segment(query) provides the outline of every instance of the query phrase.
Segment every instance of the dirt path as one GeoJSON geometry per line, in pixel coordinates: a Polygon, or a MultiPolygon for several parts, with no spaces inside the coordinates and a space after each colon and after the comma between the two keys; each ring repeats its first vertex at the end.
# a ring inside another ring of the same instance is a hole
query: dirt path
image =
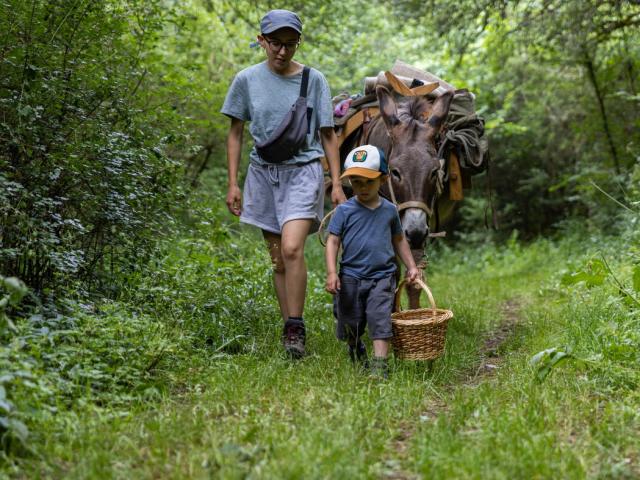
{"type": "Polygon", "coordinates": [[[522,306],[520,302],[516,299],[512,299],[505,302],[501,307],[502,320],[499,326],[485,335],[484,344],[480,351],[480,362],[477,368],[468,372],[464,384],[478,384],[484,377],[492,375],[501,368],[504,361],[502,353],[502,347],[513,335],[517,326],[521,322],[520,313],[522,306]]]}
{"type": "MultiPolygon", "coordinates": [[[[480,361],[478,366],[470,369],[465,372],[460,383],[452,386],[453,388],[463,385],[469,386],[478,384],[488,377],[493,375],[504,365],[504,359],[501,348],[512,338],[517,327],[522,321],[520,314],[522,307],[521,302],[515,298],[505,302],[500,309],[502,320],[497,328],[486,333],[484,337],[484,342],[480,350],[480,361]]],[[[393,450],[397,453],[396,460],[385,460],[384,465],[389,469],[383,473],[383,478],[391,480],[413,480],[419,478],[419,475],[405,471],[398,465],[408,456],[408,446],[415,431],[415,426],[407,423],[406,425],[401,425],[400,433],[393,439],[393,450]]],[[[431,401],[425,408],[420,417],[427,419],[434,419],[446,410],[445,402],[431,401]]]]}

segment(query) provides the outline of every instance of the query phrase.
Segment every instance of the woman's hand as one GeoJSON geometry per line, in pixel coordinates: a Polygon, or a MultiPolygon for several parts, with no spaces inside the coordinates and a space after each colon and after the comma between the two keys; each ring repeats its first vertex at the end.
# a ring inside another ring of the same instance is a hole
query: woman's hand
{"type": "Polygon", "coordinates": [[[236,185],[229,185],[226,199],[226,203],[229,211],[236,216],[240,216],[242,209],[242,196],[240,188],[236,185]]]}
{"type": "Polygon", "coordinates": [[[341,182],[337,182],[332,184],[331,199],[333,208],[347,200],[343,190],[341,182]]]}

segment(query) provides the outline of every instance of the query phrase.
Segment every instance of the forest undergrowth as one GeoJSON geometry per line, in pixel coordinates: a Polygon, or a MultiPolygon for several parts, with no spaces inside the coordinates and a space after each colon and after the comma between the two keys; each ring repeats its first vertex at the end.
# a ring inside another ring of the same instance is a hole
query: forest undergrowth
{"type": "MultiPolygon", "coordinates": [[[[286,360],[279,342],[281,323],[272,292],[270,263],[260,235],[231,218],[224,205],[225,143],[229,122],[219,111],[235,73],[265,59],[263,50],[247,48],[272,2],[260,0],[87,0],[35,2],[0,1],[0,262],[0,478],[582,478],[639,478],[640,226],[639,3],[613,0],[546,0],[542,2],[482,2],[461,0],[453,11],[449,1],[415,2],[284,1],[280,7],[298,11],[306,31],[294,58],[324,73],[333,93],[361,94],[363,79],[389,69],[398,58],[473,93],[491,150],[491,175],[474,175],[474,190],[465,194],[453,237],[429,246],[428,281],[440,306],[453,309],[445,355],[432,365],[393,360],[389,382],[373,382],[349,364],[343,347],[334,338],[330,296],[325,292],[323,250],[314,236],[308,239],[309,286],[306,313],[309,355],[299,363],[286,360]],[[494,233],[479,226],[493,209],[502,228],[494,233]],[[344,26],[355,10],[359,12],[357,29],[344,26]]],[[[244,160],[252,143],[246,134],[244,160]]]]}
{"type": "Polygon", "coordinates": [[[214,188],[193,199],[179,230],[161,241],[162,247],[147,268],[130,275],[118,299],[90,301],[80,295],[54,309],[41,307],[21,316],[19,305],[31,295],[15,279],[4,279],[0,389],[1,475],[11,478],[392,478],[548,478],[633,478],[640,475],[639,386],[640,308],[639,235],[636,228],[622,228],[615,238],[585,231],[524,245],[514,236],[503,247],[487,242],[470,246],[441,244],[430,249],[428,279],[439,305],[453,310],[445,355],[430,368],[425,363],[394,360],[389,382],[372,381],[351,365],[342,346],[334,338],[330,296],[324,292],[323,250],[315,236],[308,239],[309,291],[306,312],[309,356],[296,363],[285,358],[279,344],[280,322],[271,291],[269,262],[262,241],[255,233],[233,221],[224,209],[223,196],[214,188]]]}

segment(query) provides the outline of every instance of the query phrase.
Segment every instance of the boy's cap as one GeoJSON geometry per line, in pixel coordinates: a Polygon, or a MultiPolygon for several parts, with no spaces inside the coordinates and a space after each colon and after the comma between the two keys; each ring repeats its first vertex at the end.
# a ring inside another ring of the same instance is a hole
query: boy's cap
{"type": "Polygon", "coordinates": [[[300,34],[302,34],[302,23],[298,15],[288,10],[276,9],[268,12],[262,19],[260,23],[261,34],[268,34],[276,31],[282,28],[292,28],[300,34]]]}
{"type": "Polygon", "coordinates": [[[363,145],[352,150],[347,156],[344,165],[345,170],[340,178],[351,176],[361,176],[367,178],[376,178],[382,175],[388,175],[388,168],[384,153],[381,149],[372,145],[363,145]]]}

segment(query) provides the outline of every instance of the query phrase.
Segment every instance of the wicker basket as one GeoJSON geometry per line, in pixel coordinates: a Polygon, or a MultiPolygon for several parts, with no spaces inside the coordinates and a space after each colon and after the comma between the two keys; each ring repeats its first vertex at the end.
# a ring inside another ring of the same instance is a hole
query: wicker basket
{"type": "Polygon", "coordinates": [[[431,360],[441,356],[444,351],[445,339],[448,320],[454,317],[452,311],[437,308],[432,294],[428,286],[421,280],[416,281],[427,294],[431,307],[401,311],[400,302],[402,290],[407,281],[403,279],[398,286],[395,297],[395,311],[392,315],[392,324],[394,336],[392,342],[395,354],[399,358],[413,360],[431,360]]]}

